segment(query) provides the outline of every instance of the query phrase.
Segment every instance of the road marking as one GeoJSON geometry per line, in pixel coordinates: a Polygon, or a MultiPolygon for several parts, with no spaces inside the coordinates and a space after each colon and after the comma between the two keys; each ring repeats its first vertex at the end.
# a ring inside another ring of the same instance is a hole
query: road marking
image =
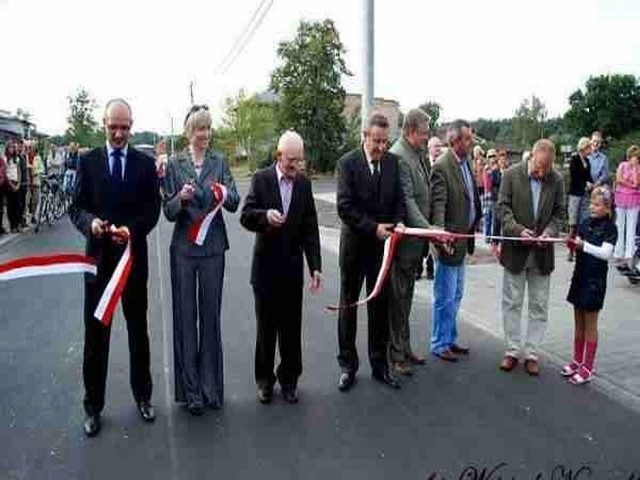
{"type": "Polygon", "coordinates": [[[156,236],[156,256],[158,269],[160,306],[160,312],[162,321],[163,355],[163,371],[165,387],[164,389],[165,397],[165,406],[167,413],[168,436],[171,470],[171,478],[174,480],[179,480],[178,471],[178,465],[177,452],[175,442],[175,432],[172,409],[172,402],[170,388],[170,367],[169,354],[168,325],[164,299],[163,276],[163,272],[160,248],[160,224],[155,228],[156,236]]]}

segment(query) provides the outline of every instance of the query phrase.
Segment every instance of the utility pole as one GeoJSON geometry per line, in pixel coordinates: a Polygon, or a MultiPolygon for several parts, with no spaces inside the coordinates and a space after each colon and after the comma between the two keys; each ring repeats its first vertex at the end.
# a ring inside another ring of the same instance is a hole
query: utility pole
{"type": "Polygon", "coordinates": [[[190,102],[193,107],[194,104],[194,90],[193,88],[194,84],[193,79],[190,83],[189,87],[190,93],[190,102]]]}
{"type": "Polygon", "coordinates": [[[363,91],[361,105],[361,121],[362,131],[364,131],[369,113],[374,104],[374,0],[362,0],[364,9],[363,20],[364,47],[363,64],[363,91]]]}
{"type": "Polygon", "coordinates": [[[170,117],[171,141],[171,155],[175,154],[174,153],[174,135],[175,137],[174,130],[174,123],[173,116],[170,117]]]}

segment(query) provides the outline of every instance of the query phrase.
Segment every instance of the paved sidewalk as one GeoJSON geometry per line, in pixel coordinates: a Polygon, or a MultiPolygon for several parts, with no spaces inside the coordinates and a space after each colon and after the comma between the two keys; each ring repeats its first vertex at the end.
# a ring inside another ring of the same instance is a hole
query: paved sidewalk
{"type": "MultiPolygon", "coordinates": [[[[640,285],[634,287],[623,277],[618,274],[612,266],[609,272],[608,290],[604,308],[599,319],[600,342],[596,362],[597,375],[592,386],[630,405],[640,411],[640,324],[640,285]]],[[[488,259],[486,245],[480,243],[477,255],[483,258],[483,262],[470,261],[477,264],[467,267],[465,294],[461,310],[461,320],[477,326],[496,337],[502,339],[503,332],[500,302],[503,270],[495,259],[488,259]]],[[[574,264],[566,261],[564,248],[558,246],[556,256],[556,268],[551,280],[550,317],[546,336],[541,353],[559,366],[569,361],[572,355],[574,326],[572,306],[565,301],[574,264]]],[[[339,229],[333,228],[336,222],[328,222],[333,224],[329,227],[321,227],[321,242],[323,247],[337,252],[339,245],[339,229]]],[[[423,279],[416,283],[415,300],[432,302],[432,282],[423,279]]],[[[318,212],[334,207],[335,194],[317,194],[318,212]]],[[[422,321],[412,313],[411,323],[423,328],[422,321]]],[[[496,373],[501,359],[496,357],[496,373]]],[[[527,314],[526,300],[522,318],[527,314]]],[[[460,333],[464,341],[465,332],[463,327],[460,333]]]]}

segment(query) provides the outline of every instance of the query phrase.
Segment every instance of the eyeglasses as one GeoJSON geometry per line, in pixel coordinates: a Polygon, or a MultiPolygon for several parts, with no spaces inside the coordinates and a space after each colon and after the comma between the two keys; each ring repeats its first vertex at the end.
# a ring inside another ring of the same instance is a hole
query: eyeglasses
{"type": "Polygon", "coordinates": [[[184,121],[184,125],[186,126],[186,124],[191,115],[201,110],[209,111],[209,107],[206,105],[193,105],[187,114],[184,121]]]}

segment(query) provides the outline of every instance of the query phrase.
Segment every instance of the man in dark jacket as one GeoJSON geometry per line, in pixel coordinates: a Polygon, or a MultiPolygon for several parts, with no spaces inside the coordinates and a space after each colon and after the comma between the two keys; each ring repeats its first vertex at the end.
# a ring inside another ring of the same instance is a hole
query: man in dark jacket
{"type": "Polygon", "coordinates": [[[94,318],[94,311],[125,249],[125,243],[129,238],[131,243],[132,267],[128,281],[122,293],[122,307],[127,326],[130,355],[130,383],[138,410],[144,421],[151,422],[156,418],[151,402],[152,382],[150,370],[150,352],[147,321],[147,303],[148,258],[146,237],[157,223],[160,210],[160,199],[154,160],[131,147],[128,142],[132,119],[130,106],[122,99],[109,101],[105,109],[104,125],[107,138],[106,145],[89,151],[80,159],[70,218],[74,225],[86,238],[86,253],[97,260],[97,276],[85,275],[85,295],[84,314],[85,334],[83,372],[85,391],[84,405],[86,415],[84,429],[87,436],[96,436],[101,428],[101,414],[104,404],[111,328],[94,318]]]}
{"type": "MultiPolygon", "coordinates": [[[[338,163],[337,209],[342,222],[339,259],[341,280],[340,305],[347,305],[357,301],[365,278],[367,295],[373,290],[381,264],[385,239],[390,236],[392,228],[404,220],[405,210],[400,182],[398,161],[396,156],[386,152],[389,127],[388,119],[380,113],[373,113],[368,120],[362,147],[354,150],[342,157],[338,163]]],[[[387,351],[389,339],[388,295],[386,286],[377,298],[367,303],[368,321],[368,349],[372,375],[375,379],[393,388],[400,388],[399,384],[390,371],[387,359],[387,351]]],[[[341,391],[348,391],[354,384],[359,362],[356,346],[357,311],[354,307],[340,310],[338,325],[339,351],[338,359],[342,372],[338,386],[341,391]]]]}
{"type": "Polygon", "coordinates": [[[278,143],[276,164],[255,173],[243,206],[240,221],[245,228],[256,233],[256,238],[251,273],[251,282],[254,293],[257,330],[255,357],[255,377],[258,388],[258,398],[261,403],[271,403],[276,377],[279,382],[284,400],[288,403],[298,402],[297,383],[302,370],[301,329],[302,322],[303,274],[303,254],[306,258],[310,275],[310,291],[315,294],[321,287],[321,258],[317,217],[310,179],[298,173],[304,154],[303,140],[297,132],[289,131],[283,134],[278,143]],[[280,363],[274,375],[274,360],[276,339],[279,345],[280,363]]]}

